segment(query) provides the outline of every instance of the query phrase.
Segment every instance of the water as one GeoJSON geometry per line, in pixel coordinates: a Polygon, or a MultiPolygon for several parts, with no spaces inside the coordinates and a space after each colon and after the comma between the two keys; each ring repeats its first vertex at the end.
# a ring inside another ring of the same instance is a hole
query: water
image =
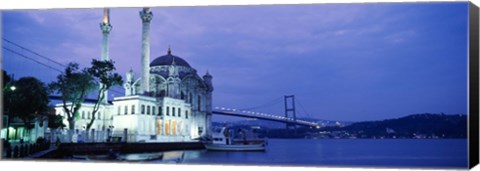
{"type": "Polygon", "coordinates": [[[191,164],[226,164],[245,165],[310,166],[328,166],[339,167],[343,166],[352,167],[358,166],[363,167],[403,167],[426,168],[466,168],[468,165],[467,139],[384,139],[380,140],[376,139],[322,139],[318,140],[298,139],[270,139],[266,152],[224,152],[201,150],[196,150],[184,151],[182,163],[191,164]]]}

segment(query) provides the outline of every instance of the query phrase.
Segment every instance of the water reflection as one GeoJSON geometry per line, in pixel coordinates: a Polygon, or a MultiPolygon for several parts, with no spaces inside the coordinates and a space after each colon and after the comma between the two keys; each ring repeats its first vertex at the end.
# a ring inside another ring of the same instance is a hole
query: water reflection
{"type": "Polygon", "coordinates": [[[354,140],[277,140],[271,142],[265,151],[247,152],[192,150],[149,153],[123,154],[118,154],[117,158],[110,155],[77,156],[71,160],[100,160],[154,163],[177,163],[200,164],[224,164],[247,165],[283,165],[306,166],[360,166],[403,167],[440,168],[467,168],[467,139],[418,140],[364,140],[360,139],[354,140]]]}

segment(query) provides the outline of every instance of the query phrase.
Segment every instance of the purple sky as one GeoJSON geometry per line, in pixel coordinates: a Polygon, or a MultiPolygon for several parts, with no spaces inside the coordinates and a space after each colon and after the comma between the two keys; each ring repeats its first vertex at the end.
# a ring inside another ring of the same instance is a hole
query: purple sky
{"type": "MultiPolygon", "coordinates": [[[[426,112],[455,114],[467,112],[467,2],[452,3],[404,3],[295,5],[198,7],[173,7],[153,8],[154,16],[151,25],[151,60],[167,53],[167,47],[171,46],[173,54],[183,58],[202,75],[208,70],[213,76],[214,88],[214,106],[238,108],[247,108],[264,104],[276,99],[278,103],[255,111],[283,115],[283,101],[278,99],[285,95],[295,94],[297,102],[297,115],[324,119],[354,121],[385,119],[426,112]]],[[[62,63],[77,62],[83,67],[88,66],[92,58],[100,59],[101,43],[101,32],[98,26],[102,19],[103,9],[79,9],[75,10],[16,10],[3,12],[2,25],[3,37],[62,63]]],[[[115,8],[111,10],[110,58],[115,61],[118,72],[122,75],[131,68],[140,76],[141,21],[139,15],[140,8],[115,8]]],[[[2,49],[4,69],[9,73],[14,73],[16,78],[24,76],[35,76],[48,83],[54,80],[57,72],[2,49]]],[[[60,69],[64,68],[28,53],[4,41],[2,45],[60,69]]]]}

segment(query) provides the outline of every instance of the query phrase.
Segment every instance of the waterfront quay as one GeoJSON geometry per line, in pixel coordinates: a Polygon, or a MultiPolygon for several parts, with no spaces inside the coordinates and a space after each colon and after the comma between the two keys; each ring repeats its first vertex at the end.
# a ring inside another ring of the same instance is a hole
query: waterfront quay
{"type": "Polygon", "coordinates": [[[31,152],[25,152],[28,150],[18,150],[18,152],[10,151],[6,150],[11,154],[5,154],[4,159],[18,159],[27,158],[34,159],[32,158],[40,159],[59,158],[63,158],[67,156],[78,155],[93,155],[102,154],[119,153],[123,154],[130,153],[137,153],[160,152],[168,151],[185,150],[190,150],[205,149],[204,145],[200,142],[172,142],[150,143],[136,143],[114,142],[110,142],[106,143],[62,143],[57,146],[55,145],[46,146],[39,151],[31,152]]]}
{"type": "Polygon", "coordinates": [[[79,154],[103,154],[111,152],[128,153],[133,153],[156,152],[178,150],[184,150],[205,149],[204,145],[200,142],[170,142],[148,143],[133,143],[116,142],[112,143],[61,143],[55,153],[60,154],[66,155],[79,154]]]}

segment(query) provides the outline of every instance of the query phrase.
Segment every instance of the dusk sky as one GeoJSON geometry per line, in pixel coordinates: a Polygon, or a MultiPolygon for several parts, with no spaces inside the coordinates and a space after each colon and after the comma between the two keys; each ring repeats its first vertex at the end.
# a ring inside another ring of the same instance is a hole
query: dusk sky
{"type": "MultiPolygon", "coordinates": [[[[283,115],[283,95],[296,95],[297,116],[308,116],[320,119],[350,121],[376,120],[399,117],[419,113],[467,114],[467,80],[468,2],[450,3],[388,3],[247,6],[187,7],[171,7],[153,8],[154,17],[151,23],[151,60],[166,54],[170,45],[173,54],[186,60],[202,77],[208,69],[214,79],[213,106],[243,109],[271,103],[272,105],[254,111],[283,115]]],[[[2,37],[61,63],[77,62],[86,68],[92,59],[100,59],[102,35],[98,24],[102,21],[103,9],[72,9],[68,10],[15,10],[2,12],[2,37]]],[[[141,23],[139,15],[140,8],[111,8],[110,58],[115,61],[118,72],[123,76],[131,67],[140,77],[141,23]]],[[[53,81],[59,72],[21,57],[2,48],[2,67],[10,74],[14,74],[17,79],[24,76],[34,76],[47,83],[53,81]]],[[[65,70],[61,66],[29,53],[2,40],[3,46],[50,65],[59,70],[65,70]]],[[[114,91],[109,95],[122,96],[114,91]]],[[[114,89],[123,92],[121,88],[114,89]]]]}

